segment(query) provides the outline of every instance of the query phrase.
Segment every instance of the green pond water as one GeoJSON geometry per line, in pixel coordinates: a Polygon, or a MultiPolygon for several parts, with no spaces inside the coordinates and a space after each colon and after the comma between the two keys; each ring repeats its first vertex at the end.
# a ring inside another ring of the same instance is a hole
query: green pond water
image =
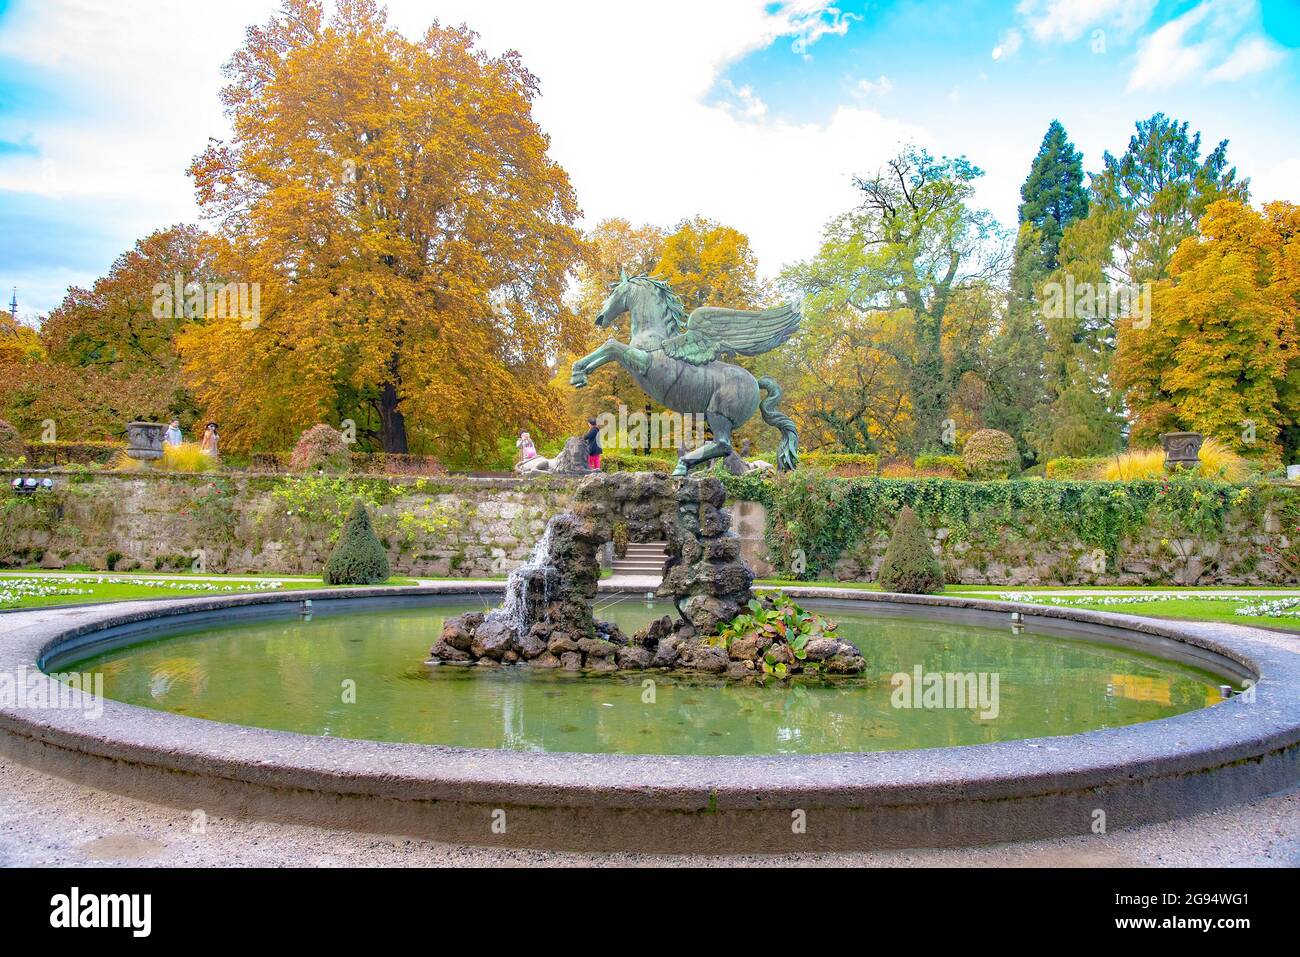
{"type": "MultiPolygon", "coordinates": [[[[722,755],[892,750],[970,744],[1071,733],[1168,717],[1216,703],[1221,679],[1191,667],[1093,643],[993,628],[860,613],[828,612],[863,652],[870,666],[863,678],[787,682],[748,686],[705,677],[677,678],[658,672],[587,676],[525,668],[426,667],[423,663],[445,617],[483,607],[480,603],[318,615],[313,620],[281,619],[188,631],[62,666],[58,670],[102,672],[108,698],[194,717],[316,735],[482,748],[562,752],[722,755]],[[986,705],[997,674],[996,708],[955,707],[957,700],[908,695],[908,703],[948,707],[895,707],[901,695],[890,680],[897,672],[912,675],[919,664],[924,672],[985,674],[986,705]]],[[[662,601],[648,609],[642,599],[627,599],[599,612],[629,633],[669,610],[662,601]]]]}

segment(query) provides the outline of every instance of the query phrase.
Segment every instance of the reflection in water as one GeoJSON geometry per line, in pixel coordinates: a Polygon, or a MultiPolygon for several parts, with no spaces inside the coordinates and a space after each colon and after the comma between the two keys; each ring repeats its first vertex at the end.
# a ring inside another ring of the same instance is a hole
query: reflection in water
{"type": "MultiPolygon", "coordinates": [[[[838,612],[844,634],[862,649],[870,665],[867,675],[830,682],[809,679],[757,688],[706,676],[687,677],[651,672],[592,677],[522,668],[427,668],[421,664],[445,617],[478,607],[461,605],[282,620],[194,631],[79,662],[65,670],[103,671],[107,696],[145,706],[236,723],[330,736],[520,750],[670,754],[758,754],[882,750],[961,745],[1080,731],[1156,719],[1216,703],[1221,679],[1185,666],[1084,642],[990,628],[838,612]],[[1000,696],[996,718],[981,719],[976,708],[896,708],[891,705],[891,676],[919,668],[926,672],[997,673],[1000,696]],[[342,693],[349,682],[355,683],[355,704],[342,693]]],[[[604,613],[630,633],[663,611],[623,601],[604,613]]]]}

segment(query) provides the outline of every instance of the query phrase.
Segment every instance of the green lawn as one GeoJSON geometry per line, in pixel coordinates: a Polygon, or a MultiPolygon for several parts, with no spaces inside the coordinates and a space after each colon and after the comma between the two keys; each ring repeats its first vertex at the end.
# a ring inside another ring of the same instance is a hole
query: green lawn
{"type": "MultiPolygon", "coordinates": [[[[164,598],[188,598],[232,594],[305,590],[326,587],[320,578],[296,577],[266,577],[256,581],[142,581],[149,576],[138,573],[104,573],[102,581],[55,574],[0,575],[0,610],[164,598]]],[[[415,580],[396,576],[386,581],[387,585],[415,585],[415,580]]]]}
{"type": "MultiPolygon", "coordinates": [[[[1113,586],[1083,587],[1051,586],[1034,588],[984,585],[947,585],[940,594],[985,598],[996,600],[1003,595],[1016,595],[1030,603],[1179,620],[1223,622],[1279,629],[1300,631],[1300,604],[1280,615],[1236,615],[1235,610],[1248,604],[1285,599],[1287,595],[1258,595],[1259,592],[1287,591],[1291,597],[1300,598],[1300,589],[1210,586],[1196,587],[1113,586]],[[1243,596],[1239,599],[1196,598],[1197,593],[1218,591],[1243,596]],[[1104,591],[1120,593],[1113,596],[1069,596],[1070,592],[1104,591]],[[1148,601],[1135,601],[1144,594],[1177,595],[1172,598],[1148,601]]],[[[762,579],[755,582],[756,587],[779,585],[845,588],[876,591],[881,590],[876,583],[823,581],[805,582],[777,579],[762,579]]]]}

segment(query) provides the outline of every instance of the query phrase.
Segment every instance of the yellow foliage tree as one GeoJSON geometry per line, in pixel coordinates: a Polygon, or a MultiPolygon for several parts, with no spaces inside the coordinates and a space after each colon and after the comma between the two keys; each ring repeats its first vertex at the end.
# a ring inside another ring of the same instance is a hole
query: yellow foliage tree
{"type": "Polygon", "coordinates": [[[1155,286],[1149,325],[1140,317],[1120,323],[1116,368],[1118,384],[1124,389],[1133,422],[1134,442],[1152,442],[1161,431],[1192,430],[1221,438],[1243,453],[1276,453],[1282,427],[1296,422],[1300,406],[1300,206],[1281,202],[1269,203],[1261,213],[1237,201],[1221,200],[1210,206],[1200,223],[1200,236],[1183,240],[1170,263],[1169,278],[1155,286]]]}
{"type": "Polygon", "coordinates": [[[581,254],[577,202],[566,172],[547,156],[548,140],[531,115],[538,84],[513,51],[494,58],[477,49],[472,31],[433,24],[417,42],[406,39],[372,0],[340,0],[328,22],[319,0],[286,0],[281,14],[253,29],[228,64],[222,98],[234,131],[230,143],[214,142],[191,165],[199,202],[225,241],[219,255],[223,275],[259,285],[259,316],[215,316],[182,334],[178,345],[193,388],[211,417],[220,419],[226,448],[286,447],[307,425],[351,417],[362,440],[388,451],[430,450],[461,461],[492,449],[502,433],[518,427],[557,428],[563,408],[545,384],[557,355],[577,348],[582,336],[563,299],[567,275],[581,254]]]}
{"type": "Polygon", "coordinates": [[[757,309],[768,295],[758,278],[757,259],[744,232],[700,216],[682,222],[663,242],[663,252],[655,271],[682,298],[688,312],[702,306],[722,306],[741,309],[757,309]]]}

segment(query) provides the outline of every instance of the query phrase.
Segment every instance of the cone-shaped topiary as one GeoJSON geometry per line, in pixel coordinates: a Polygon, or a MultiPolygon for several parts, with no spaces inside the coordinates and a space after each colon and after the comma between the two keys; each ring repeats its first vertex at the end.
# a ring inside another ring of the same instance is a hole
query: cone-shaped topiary
{"type": "Polygon", "coordinates": [[[361,502],[357,500],[341,531],[337,546],[326,564],[323,577],[327,584],[374,584],[383,582],[389,577],[390,568],[385,548],[374,532],[367,510],[361,502]]]}
{"type": "Polygon", "coordinates": [[[910,507],[904,507],[897,517],[879,573],[879,584],[883,590],[891,592],[926,594],[940,591],[945,583],[943,571],[915,514],[910,507]]]}

